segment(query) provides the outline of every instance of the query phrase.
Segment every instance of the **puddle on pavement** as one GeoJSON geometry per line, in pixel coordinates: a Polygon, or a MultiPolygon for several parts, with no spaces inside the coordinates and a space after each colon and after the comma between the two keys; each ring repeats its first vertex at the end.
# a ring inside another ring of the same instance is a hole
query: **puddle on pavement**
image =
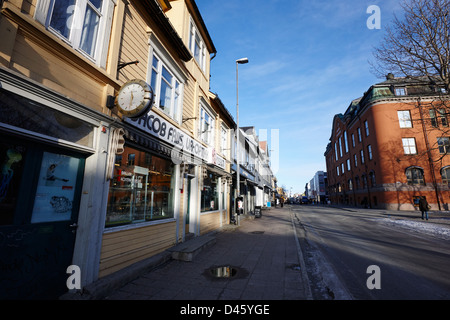
{"type": "Polygon", "coordinates": [[[229,266],[223,266],[219,267],[211,268],[210,271],[212,276],[218,278],[231,278],[235,276],[237,272],[237,269],[234,268],[229,266]]]}
{"type": "Polygon", "coordinates": [[[226,266],[216,266],[209,268],[205,270],[204,275],[208,277],[208,278],[219,279],[232,279],[243,278],[247,276],[248,272],[245,270],[241,268],[234,267],[229,265],[224,265],[226,266]]]}

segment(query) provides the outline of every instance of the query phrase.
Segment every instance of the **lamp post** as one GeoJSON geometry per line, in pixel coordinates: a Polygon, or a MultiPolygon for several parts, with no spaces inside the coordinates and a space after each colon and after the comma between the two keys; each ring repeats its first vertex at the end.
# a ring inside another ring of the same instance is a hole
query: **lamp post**
{"type": "Polygon", "coordinates": [[[240,195],[240,163],[239,165],[240,157],[240,143],[239,138],[240,134],[239,125],[239,105],[238,84],[238,65],[241,64],[245,64],[249,62],[247,58],[242,58],[237,60],[236,61],[236,114],[237,128],[236,132],[237,138],[236,162],[237,167],[236,171],[237,177],[237,197],[241,196],[240,195]]]}

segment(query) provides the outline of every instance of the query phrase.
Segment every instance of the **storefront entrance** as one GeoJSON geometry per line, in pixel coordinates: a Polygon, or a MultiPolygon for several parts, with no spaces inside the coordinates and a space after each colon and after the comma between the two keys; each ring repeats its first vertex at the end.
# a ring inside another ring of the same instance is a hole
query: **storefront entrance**
{"type": "Polygon", "coordinates": [[[1,132],[0,137],[0,299],[54,299],[67,291],[66,281],[69,276],[66,272],[72,262],[85,160],[83,155],[41,143],[1,132]]]}

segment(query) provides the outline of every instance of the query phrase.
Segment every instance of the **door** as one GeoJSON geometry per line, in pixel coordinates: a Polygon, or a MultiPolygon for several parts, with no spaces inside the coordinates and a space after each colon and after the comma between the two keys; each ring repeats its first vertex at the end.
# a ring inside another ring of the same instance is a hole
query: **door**
{"type": "Polygon", "coordinates": [[[67,291],[66,282],[69,276],[66,272],[72,261],[85,159],[82,155],[30,141],[8,137],[2,134],[0,140],[0,299],[55,299],[67,291]]]}

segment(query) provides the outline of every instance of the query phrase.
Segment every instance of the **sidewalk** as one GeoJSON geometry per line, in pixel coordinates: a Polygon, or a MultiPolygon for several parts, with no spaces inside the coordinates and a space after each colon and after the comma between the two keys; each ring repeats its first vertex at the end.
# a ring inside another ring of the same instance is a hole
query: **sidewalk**
{"type": "Polygon", "coordinates": [[[261,218],[241,220],[240,226],[226,226],[220,231],[211,236],[215,238],[215,243],[205,248],[189,262],[177,260],[171,260],[154,270],[143,274],[122,287],[111,292],[105,299],[110,300],[300,300],[308,299],[308,291],[301,268],[302,258],[298,250],[298,245],[289,207],[263,210],[261,218]]]}

